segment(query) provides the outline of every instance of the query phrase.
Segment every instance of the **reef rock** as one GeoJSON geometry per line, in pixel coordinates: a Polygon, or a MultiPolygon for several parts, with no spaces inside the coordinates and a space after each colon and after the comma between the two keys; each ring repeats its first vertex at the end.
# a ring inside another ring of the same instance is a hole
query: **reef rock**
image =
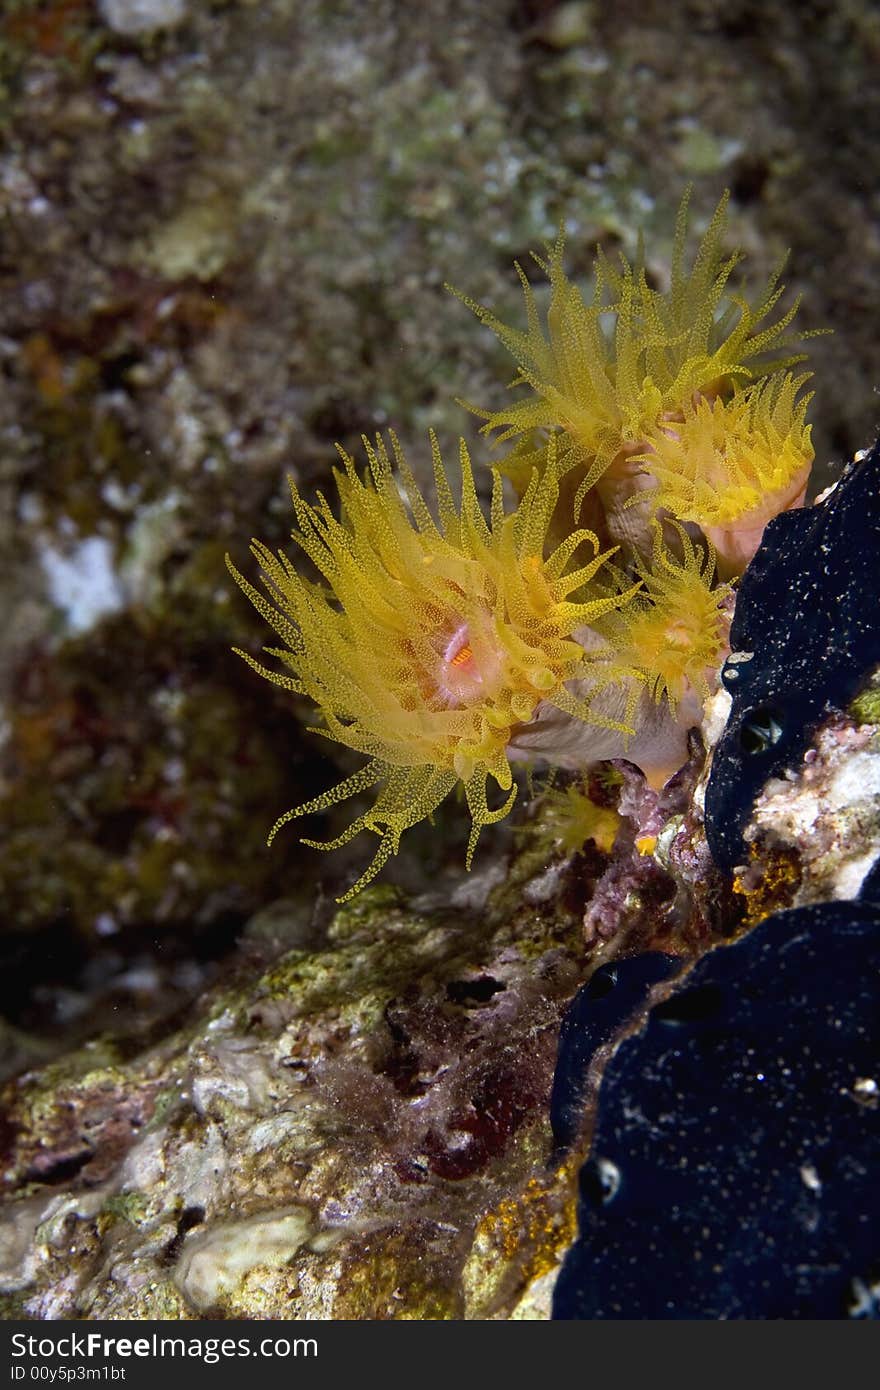
{"type": "Polygon", "coordinates": [[[102,17],[111,29],[120,35],[131,36],[147,34],[160,29],[174,27],[182,22],[187,12],[187,0],[99,0],[98,7],[102,17]]]}
{"type": "Polygon", "coordinates": [[[544,1166],[550,1146],[549,1101],[561,1012],[582,974],[584,953],[577,918],[510,909],[510,898],[489,909],[419,913],[402,905],[394,891],[373,889],[335,915],[319,947],[295,949],[257,970],[244,952],[241,984],[214,991],[188,1026],[126,1062],[110,1047],[91,1046],[7,1084],[4,1183],[9,1197],[0,1226],[0,1280],[10,1317],[162,1317],[409,1318],[547,1316],[548,1280],[572,1235],[571,1172],[544,1166]]]}

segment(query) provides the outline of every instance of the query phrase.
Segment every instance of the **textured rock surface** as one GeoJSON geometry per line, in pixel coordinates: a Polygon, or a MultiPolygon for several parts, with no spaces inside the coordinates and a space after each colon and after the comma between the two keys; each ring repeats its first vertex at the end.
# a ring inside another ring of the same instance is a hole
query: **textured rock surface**
{"type": "Polygon", "coordinates": [[[124,35],[149,34],[156,30],[177,25],[185,18],[187,11],[187,0],[98,0],[99,12],[108,25],[117,33],[124,35]]]}
{"type": "MultiPolygon", "coordinates": [[[[799,781],[759,802],[757,817],[773,815],[777,840],[800,798],[811,798],[849,838],[817,836],[796,874],[776,872],[780,851],[753,862],[757,881],[732,893],[708,861],[699,811],[699,759],[658,797],[625,765],[593,789],[618,807],[614,841],[573,854],[561,844],[558,804],[536,803],[518,850],[451,899],[438,889],[416,911],[389,888],[375,888],[335,915],[306,918],[294,900],[258,915],[187,1025],[161,1023],[153,1046],[136,1037],[98,1040],[9,1082],[1,1099],[5,1115],[0,1276],[7,1316],[126,1316],[495,1317],[546,1317],[558,1264],[574,1232],[577,1172],[590,1131],[597,1084],[619,1041],[640,1026],[652,997],[714,940],[799,894],[804,902],[861,881],[853,869],[880,839],[880,818],[866,773],[847,778],[848,759],[874,757],[878,728],[838,716],[817,735],[833,752],[806,761],[799,781]]],[[[669,1079],[651,1063],[645,1097],[626,1105],[631,1120],[675,1086],[685,1145],[697,1147],[706,1125],[687,1118],[726,1087],[735,1106],[729,1123],[752,1134],[753,1097],[744,1075],[694,1079],[704,1035],[697,1027],[688,1074],[669,1079]]],[[[741,1059],[749,1028],[766,1050],[783,1011],[769,984],[728,1009],[717,1021],[718,1054],[741,1059]]],[[[808,919],[842,934],[809,938],[816,978],[847,994],[856,964],[846,903],[840,916],[808,919]],[[830,973],[823,964],[829,949],[847,965],[830,973]]],[[[583,1251],[569,1267],[557,1304],[566,1317],[612,1306],[585,1301],[583,1251]]],[[[762,946],[755,980],[771,977],[773,956],[787,954],[771,931],[762,946]]],[[[800,1009],[792,1057],[807,1049],[818,1008],[800,1009]]],[[[799,1108],[786,1089],[777,1096],[779,1123],[793,1123],[799,1108]]],[[[622,1282],[617,1292],[633,1316],[645,1293],[622,1282]]],[[[667,1017],[658,1036],[688,1038],[686,1008],[678,1034],[667,1017]]],[[[628,1122],[615,1130],[623,1148],[642,1132],[628,1122]]],[[[737,959],[732,947],[712,952],[704,966],[737,959]]],[[[818,1041],[810,1064],[820,1068],[827,1049],[818,1041]]],[[[843,1272],[870,1288],[870,1270],[843,1272]]],[[[612,1071],[637,1043],[630,1040],[611,1062],[612,1071]]]]}
{"type": "Polygon", "coordinates": [[[416,914],[399,906],[390,890],[372,890],[334,918],[319,949],[292,951],[260,970],[217,993],[193,1024],[128,1062],[111,1050],[88,1046],[43,1073],[27,1074],[7,1087],[4,1186],[17,1194],[0,1221],[3,1290],[16,1299],[8,1308],[35,1317],[256,1316],[337,1318],[547,1316],[546,1279],[571,1235],[570,1172],[545,1166],[550,1137],[547,1114],[560,1014],[583,966],[578,918],[547,918],[500,901],[493,910],[416,914]]]}

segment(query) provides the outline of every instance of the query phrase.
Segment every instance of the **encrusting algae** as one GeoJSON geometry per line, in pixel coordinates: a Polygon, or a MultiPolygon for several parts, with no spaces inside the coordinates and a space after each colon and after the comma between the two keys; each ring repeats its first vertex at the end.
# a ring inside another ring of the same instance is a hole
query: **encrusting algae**
{"type": "Polygon", "coordinates": [[[368,467],[362,476],[344,451],[334,475],[339,515],[320,493],[311,505],[290,482],[303,568],[254,541],[266,593],[259,591],[228,562],[235,579],[283,642],[267,651],[283,668],[272,671],[245,652],[239,654],[269,680],[315,702],[323,735],[365,756],[365,766],[325,793],[286,812],[271,830],[375,787],[375,803],[333,841],[304,843],[332,850],[368,829],[380,838],[373,860],[341,902],[358,892],[398,849],[402,833],[432,813],[460,783],[472,818],[468,867],[482,827],[506,817],[516,798],[511,759],[580,770],[602,759],[628,757],[657,787],[686,760],[688,729],[698,724],[727,650],[733,580],[746,566],[769,516],[802,503],[812,454],[802,376],[791,375],[794,307],[772,320],[781,293],[776,272],[755,306],[727,288],[739,256],[723,253],[726,197],[720,201],[689,273],[684,269],[687,195],[679,214],[669,290],[650,289],[641,248],[635,265],[614,266],[599,252],[592,300],[587,303],[562,270],[562,236],[540,264],[551,280],[546,334],[533,291],[522,271],[528,331],[507,328],[480,306],[465,300],[511,351],[529,396],[503,411],[479,412],[514,450],[495,467],[488,518],[479,504],[467,447],[460,449],[461,501],[455,502],[434,436],[431,441],[438,513],[428,506],[394,436],[364,443],[368,467]],[[504,502],[505,473],[519,495],[515,507],[504,502]]]}

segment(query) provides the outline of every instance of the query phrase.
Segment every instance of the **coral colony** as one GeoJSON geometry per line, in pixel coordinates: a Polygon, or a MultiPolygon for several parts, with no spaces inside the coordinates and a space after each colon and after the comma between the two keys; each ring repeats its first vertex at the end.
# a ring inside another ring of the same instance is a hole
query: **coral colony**
{"type": "Polygon", "coordinates": [[[789,331],[798,304],[774,317],[782,291],[776,271],[755,303],[727,286],[740,256],[723,252],[727,196],[721,199],[689,270],[685,266],[688,195],[678,215],[669,289],[650,288],[641,247],[634,264],[597,255],[589,300],[564,274],[562,235],[537,263],[551,282],[546,318],[522,269],[526,331],[506,326],[485,308],[459,295],[511,353],[518,371],[512,387],[526,389],[500,411],[473,409],[511,450],[495,465],[489,515],[480,508],[467,447],[460,445],[461,503],[455,502],[435,438],[430,439],[438,508],[430,510],[394,435],[365,444],[365,472],[344,451],[334,475],[339,514],[321,494],[310,504],[291,481],[296,543],[308,562],[303,573],[288,556],[253,542],[268,598],[229,564],[234,577],[282,642],[266,650],[282,667],[275,671],[240,653],[265,678],[315,702],[323,735],[364,755],[365,765],[332,789],[284,814],[272,829],[375,787],[375,802],[336,839],[313,846],[332,850],[366,829],[380,837],[372,862],[340,902],[360,891],[398,849],[401,836],[462,784],[472,820],[468,866],[481,828],[508,815],[516,797],[512,760],[580,771],[607,758],[628,758],[657,788],[687,760],[687,730],[698,724],[727,650],[734,583],[752,558],[768,519],[803,502],[812,456],[803,375],[791,374],[803,334],[789,331]],[[511,508],[504,497],[504,479],[518,500],[511,508]],[[490,807],[490,783],[501,803],[490,807]]]}

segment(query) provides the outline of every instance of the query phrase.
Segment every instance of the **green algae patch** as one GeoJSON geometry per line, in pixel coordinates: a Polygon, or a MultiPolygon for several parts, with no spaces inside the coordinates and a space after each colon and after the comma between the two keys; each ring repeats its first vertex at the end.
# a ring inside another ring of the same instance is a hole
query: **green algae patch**
{"type": "Polygon", "coordinates": [[[851,704],[848,712],[856,723],[868,725],[880,725],[880,671],[874,673],[867,685],[856,697],[851,704]]]}

